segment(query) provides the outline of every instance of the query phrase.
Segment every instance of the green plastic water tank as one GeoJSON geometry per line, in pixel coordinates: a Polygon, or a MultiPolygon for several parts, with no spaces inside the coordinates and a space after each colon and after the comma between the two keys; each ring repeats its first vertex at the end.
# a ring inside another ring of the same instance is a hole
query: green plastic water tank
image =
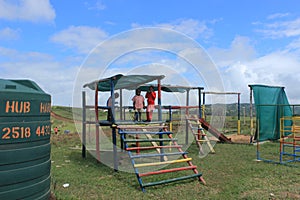
{"type": "Polygon", "coordinates": [[[0,129],[1,133],[0,138],[0,199],[6,200],[13,199],[49,199],[50,195],[50,189],[51,179],[50,172],[51,164],[50,155],[51,151],[50,140],[51,129],[50,125],[51,100],[51,96],[43,91],[35,82],[28,80],[8,80],[0,79],[0,129]]]}

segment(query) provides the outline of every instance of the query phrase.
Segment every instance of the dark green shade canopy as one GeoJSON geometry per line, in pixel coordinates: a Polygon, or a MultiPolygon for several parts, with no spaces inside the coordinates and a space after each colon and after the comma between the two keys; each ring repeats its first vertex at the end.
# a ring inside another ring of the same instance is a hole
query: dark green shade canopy
{"type": "Polygon", "coordinates": [[[83,87],[87,87],[93,90],[95,90],[97,84],[98,90],[99,91],[103,91],[103,92],[107,91],[111,91],[111,81],[112,81],[114,85],[114,89],[135,89],[139,87],[140,85],[151,82],[155,80],[160,80],[164,78],[166,76],[160,75],[160,76],[140,75],[125,75],[119,74],[108,78],[97,80],[90,83],[85,84],[83,87]]]}
{"type": "MultiPolygon", "coordinates": [[[[154,90],[158,91],[158,87],[157,84],[145,84],[156,80],[161,80],[166,76],[162,75],[157,76],[145,75],[125,75],[127,76],[120,74],[114,76],[94,81],[90,83],[85,84],[83,87],[87,87],[93,90],[95,90],[97,84],[98,88],[98,91],[106,92],[107,91],[111,91],[111,81],[113,81],[115,91],[117,89],[123,89],[134,90],[138,88],[142,91],[148,91],[149,87],[153,86],[154,90]]],[[[178,92],[183,93],[191,89],[205,89],[202,87],[195,87],[183,86],[165,85],[161,85],[161,90],[165,92],[178,92]]]]}

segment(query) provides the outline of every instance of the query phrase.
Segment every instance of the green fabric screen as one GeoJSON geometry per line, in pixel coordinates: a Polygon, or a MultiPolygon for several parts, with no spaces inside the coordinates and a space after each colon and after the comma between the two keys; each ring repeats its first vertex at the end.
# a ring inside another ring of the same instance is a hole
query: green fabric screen
{"type": "MultiPolygon", "coordinates": [[[[290,106],[285,92],[283,87],[270,86],[262,85],[248,85],[252,88],[254,97],[256,112],[256,123],[259,125],[255,126],[260,128],[256,130],[255,138],[257,139],[257,131],[259,131],[259,141],[272,140],[276,140],[280,138],[280,118],[285,117],[292,117],[292,110],[290,106]]],[[[285,120],[284,123],[285,126],[291,126],[293,121],[289,120],[285,120]]],[[[285,136],[291,133],[289,132],[285,132],[285,136]]]]}

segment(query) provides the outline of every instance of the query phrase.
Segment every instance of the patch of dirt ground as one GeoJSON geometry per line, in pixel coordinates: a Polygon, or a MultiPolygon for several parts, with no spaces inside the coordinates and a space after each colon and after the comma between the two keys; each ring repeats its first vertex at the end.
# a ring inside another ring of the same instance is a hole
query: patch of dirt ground
{"type": "Polygon", "coordinates": [[[226,137],[230,138],[233,143],[237,143],[250,144],[250,139],[251,139],[250,135],[246,135],[238,134],[240,135],[234,134],[230,135],[226,135],[226,137]]]}

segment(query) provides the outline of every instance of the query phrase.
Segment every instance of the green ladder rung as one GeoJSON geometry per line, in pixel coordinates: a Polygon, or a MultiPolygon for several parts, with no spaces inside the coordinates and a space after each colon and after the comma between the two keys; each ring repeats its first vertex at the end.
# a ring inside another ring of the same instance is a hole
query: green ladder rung
{"type": "Polygon", "coordinates": [[[177,181],[185,180],[188,179],[202,176],[202,173],[197,173],[199,174],[195,174],[187,176],[180,177],[171,179],[164,180],[155,182],[144,183],[143,182],[142,187],[147,187],[157,185],[165,184],[177,181]]]}
{"type": "Polygon", "coordinates": [[[146,139],[125,139],[124,142],[158,142],[169,141],[167,142],[172,141],[176,141],[179,139],[175,138],[154,138],[150,139],[144,138],[146,139]]]}

